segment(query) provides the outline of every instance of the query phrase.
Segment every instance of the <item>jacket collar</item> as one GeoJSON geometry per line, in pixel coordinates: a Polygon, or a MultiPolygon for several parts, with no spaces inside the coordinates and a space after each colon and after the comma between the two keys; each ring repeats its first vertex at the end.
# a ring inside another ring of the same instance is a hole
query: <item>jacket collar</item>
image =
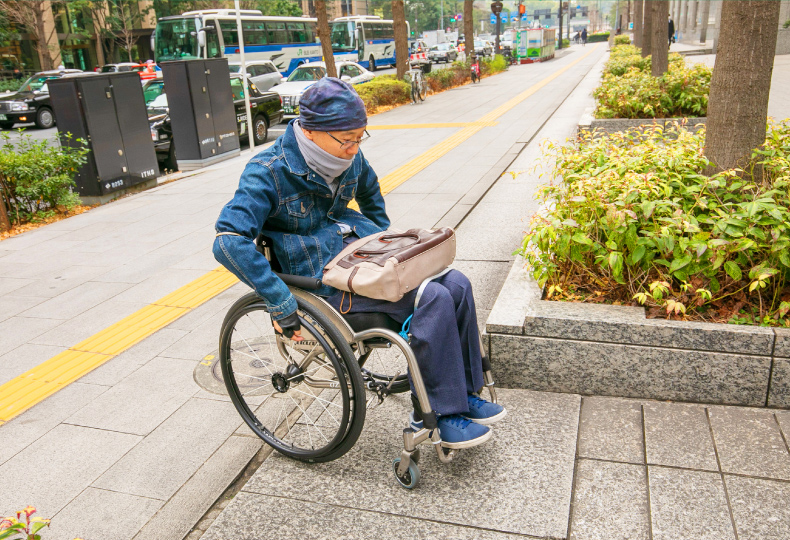
{"type": "MultiPolygon", "coordinates": [[[[299,150],[293,126],[295,119],[288,123],[288,125],[282,139],[282,150],[284,158],[290,172],[294,174],[309,177],[309,169],[304,158],[299,150]]],[[[362,161],[363,157],[361,151],[354,156],[351,166],[339,177],[341,185],[352,179],[358,178],[361,173],[362,161]]],[[[325,184],[321,178],[320,183],[325,184]]]]}

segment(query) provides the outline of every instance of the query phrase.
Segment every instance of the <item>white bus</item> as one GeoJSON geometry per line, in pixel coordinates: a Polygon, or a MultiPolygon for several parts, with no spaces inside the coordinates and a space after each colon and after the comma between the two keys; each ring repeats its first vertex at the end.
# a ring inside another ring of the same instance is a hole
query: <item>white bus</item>
{"type": "MultiPolygon", "coordinates": [[[[178,16],[163,17],[158,20],[152,42],[156,62],[202,58],[217,58],[226,57],[231,62],[240,60],[240,53],[235,10],[222,9],[186,12],[178,16]]],[[[305,62],[322,60],[321,46],[316,37],[316,19],[300,17],[278,17],[264,16],[259,10],[241,10],[242,33],[244,37],[245,60],[271,60],[284,75],[288,75],[297,67],[305,62]]]]}
{"type": "MultiPolygon", "coordinates": [[[[374,72],[377,67],[395,66],[395,40],[392,20],[383,20],[377,16],[349,16],[334,19],[330,25],[332,47],[335,58],[339,60],[348,60],[356,62],[374,72]]],[[[407,35],[409,35],[409,30],[407,21],[407,35]]]]}

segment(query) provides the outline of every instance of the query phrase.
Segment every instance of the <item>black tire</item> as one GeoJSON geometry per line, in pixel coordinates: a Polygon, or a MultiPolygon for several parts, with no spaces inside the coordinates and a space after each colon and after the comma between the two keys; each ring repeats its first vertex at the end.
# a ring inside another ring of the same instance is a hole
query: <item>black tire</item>
{"type": "Polygon", "coordinates": [[[163,162],[164,168],[174,172],[178,170],[178,165],[177,163],[175,146],[174,142],[171,140],[169,151],[167,157],[163,162]]]}
{"type": "Polygon", "coordinates": [[[255,145],[258,146],[263,145],[266,141],[268,137],[268,122],[264,115],[259,114],[255,116],[252,123],[253,127],[252,133],[254,138],[255,145]]]}
{"type": "Polygon", "coordinates": [[[473,70],[471,73],[471,79],[473,83],[476,83],[478,78],[477,77],[476,73],[473,70]]]}
{"type": "Polygon", "coordinates": [[[369,71],[374,72],[377,70],[376,64],[375,63],[375,59],[373,55],[370,55],[369,60],[369,71]]]}
{"type": "Polygon", "coordinates": [[[8,130],[12,129],[15,123],[13,122],[0,122],[0,129],[7,130],[8,130]]]}
{"type": "Polygon", "coordinates": [[[418,86],[416,82],[412,82],[411,89],[411,93],[412,103],[416,104],[419,100],[419,95],[418,86]]]}
{"type": "Polygon", "coordinates": [[[305,341],[299,345],[275,336],[265,303],[253,292],[238,300],[230,309],[223,322],[220,339],[219,359],[227,390],[235,407],[249,428],[271,446],[288,457],[307,462],[331,461],[342,456],[354,445],[363,427],[365,416],[365,392],[358,363],[350,347],[341,334],[318,309],[297,297],[298,311],[305,341]]]}
{"type": "Polygon", "coordinates": [[[52,128],[55,124],[55,119],[52,110],[46,107],[40,107],[36,113],[35,122],[36,126],[41,129],[47,129],[52,128]]]}

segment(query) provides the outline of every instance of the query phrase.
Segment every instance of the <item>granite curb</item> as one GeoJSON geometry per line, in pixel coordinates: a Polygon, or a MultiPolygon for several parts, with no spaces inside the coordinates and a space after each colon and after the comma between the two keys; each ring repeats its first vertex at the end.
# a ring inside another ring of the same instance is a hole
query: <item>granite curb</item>
{"type": "Polygon", "coordinates": [[[790,408],[790,330],[769,328],[646,318],[644,309],[636,307],[560,302],[542,300],[542,290],[531,276],[523,258],[519,257],[515,261],[486,323],[487,341],[492,362],[496,364],[497,382],[504,387],[595,395],[782,408],[790,408]]]}

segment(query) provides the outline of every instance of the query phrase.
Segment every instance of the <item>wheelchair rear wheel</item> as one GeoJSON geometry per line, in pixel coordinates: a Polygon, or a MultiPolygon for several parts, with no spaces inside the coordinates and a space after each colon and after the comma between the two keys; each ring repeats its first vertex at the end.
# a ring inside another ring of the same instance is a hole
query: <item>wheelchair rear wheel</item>
{"type": "Polygon", "coordinates": [[[219,353],[223,378],[233,404],[251,430],[279,452],[296,459],[312,462],[330,461],[343,455],[354,445],[363,427],[365,415],[365,392],[358,363],[350,347],[341,334],[319,310],[297,297],[298,309],[304,341],[295,342],[274,334],[270,315],[264,302],[252,292],[232,305],[223,323],[219,353]]]}
{"type": "Polygon", "coordinates": [[[367,381],[372,381],[389,386],[389,393],[400,393],[408,391],[410,387],[407,374],[408,370],[408,364],[405,356],[399,347],[386,340],[377,340],[373,342],[365,343],[368,349],[366,353],[359,358],[363,379],[367,381]]]}

